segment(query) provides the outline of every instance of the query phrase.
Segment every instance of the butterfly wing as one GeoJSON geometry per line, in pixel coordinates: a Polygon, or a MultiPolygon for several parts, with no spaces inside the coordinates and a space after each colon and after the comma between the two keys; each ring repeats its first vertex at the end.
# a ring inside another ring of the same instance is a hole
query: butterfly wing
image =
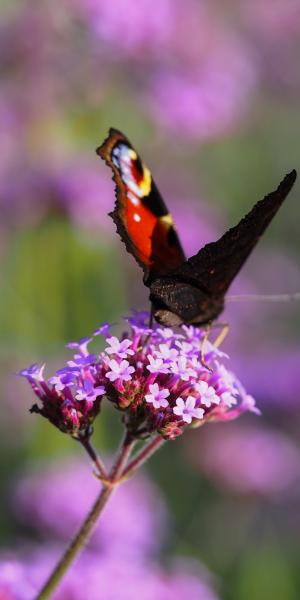
{"type": "Polygon", "coordinates": [[[114,209],[111,215],[116,225],[118,233],[125,244],[128,252],[132,254],[145,272],[144,280],[147,285],[155,277],[166,274],[183,263],[185,258],[172,218],[152,178],[151,173],[129,141],[123,134],[115,129],[110,129],[109,135],[102,145],[96,151],[112,170],[115,183],[116,200],[114,209]]]}
{"type": "Polygon", "coordinates": [[[198,253],[187,260],[167,278],[156,279],[151,289],[153,303],[159,303],[183,318],[187,311],[190,320],[199,319],[195,322],[206,322],[216,317],[222,308],[224,296],[228,288],[250,254],[290,191],[295,181],[297,175],[295,169],[291,173],[287,174],[277,189],[266,196],[254,206],[250,212],[234,227],[228,230],[218,241],[205,245],[198,253]],[[185,296],[189,299],[185,307],[181,301],[185,296]]]}

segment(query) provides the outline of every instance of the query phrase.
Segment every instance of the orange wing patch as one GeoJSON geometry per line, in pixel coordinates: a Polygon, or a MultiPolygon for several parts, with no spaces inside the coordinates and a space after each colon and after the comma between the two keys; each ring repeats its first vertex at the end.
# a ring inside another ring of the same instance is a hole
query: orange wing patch
{"type": "Polygon", "coordinates": [[[113,178],[116,183],[116,201],[115,208],[111,215],[117,226],[117,230],[125,244],[128,251],[133,254],[137,261],[143,268],[147,277],[153,275],[164,274],[177,267],[185,260],[184,254],[178,238],[172,218],[152,178],[150,171],[142,161],[128,140],[122,133],[115,130],[110,130],[110,135],[97,152],[113,170],[113,178]]]}

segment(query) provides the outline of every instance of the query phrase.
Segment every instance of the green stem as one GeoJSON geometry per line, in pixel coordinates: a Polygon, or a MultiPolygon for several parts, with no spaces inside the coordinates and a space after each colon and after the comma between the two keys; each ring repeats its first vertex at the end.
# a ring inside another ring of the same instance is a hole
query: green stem
{"type": "Polygon", "coordinates": [[[105,486],[102,490],[80,529],[71,542],[69,546],[40,592],[36,597],[36,600],[45,600],[49,598],[56,588],[76,556],[83,547],[92,531],[95,524],[109,498],[114,490],[114,486],[105,486]]]}
{"type": "Polygon", "coordinates": [[[143,449],[139,452],[136,455],[131,461],[125,468],[122,474],[122,478],[126,479],[127,478],[131,477],[140,466],[149,459],[152,455],[165,441],[161,436],[162,435],[158,435],[149,442],[149,443],[145,445],[143,449]]]}
{"type": "Polygon", "coordinates": [[[116,460],[110,472],[109,477],[91,509],[77,533],[40,592],[36,597],[36,600],[47,600],[57,587],[64,575],[75,558],[83,548],[92,532],[94,527],[108,500],[117,486],[121,481],[120,477],[135,443],[135,442],[127,433],[116,460]]]}

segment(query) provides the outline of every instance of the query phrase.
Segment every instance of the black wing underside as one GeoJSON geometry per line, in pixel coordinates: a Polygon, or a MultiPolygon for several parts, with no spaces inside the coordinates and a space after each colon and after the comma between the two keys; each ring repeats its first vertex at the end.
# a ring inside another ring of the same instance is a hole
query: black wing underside
{"type": "Polygon", "coordinates": [[[287,174],[277,189],[266,196],[254,206],[252,210],[234,227],[230,229],[217,241],[206,245],[196,254],[183,263],[179,268],[172,272],[172,281],[185,282],[201,289],[213,297],[223,296],[275,215],[293,186],[298,173],[294,170],[287,174]]]}

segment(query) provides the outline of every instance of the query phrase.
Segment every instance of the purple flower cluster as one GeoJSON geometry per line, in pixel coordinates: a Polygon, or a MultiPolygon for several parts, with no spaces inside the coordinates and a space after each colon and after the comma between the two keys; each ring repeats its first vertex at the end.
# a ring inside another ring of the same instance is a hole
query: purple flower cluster
{"type": "Polygon", "coordinates": [[[300,5],[299,0],[287,0],[283,3],[279,0],[266,0],[262,2],[258,0],[245,0],[236,3],[245,33],[249,42],[255,49],[259,58],[261,75],[272,91],[289,91],[293,93],[299,93],[300,80],[299,75],[298,62],[296,58],[299,54],[300,44],[300,5]]]}
{"type": "MultiPolygon", "coordinates": [[[[160,566],[151,562],[119,561],[112,556],[101,556],[87,551],[78,561],[75,568],[70,569],[59,588],[53,595],[53,600],[65,600],[69,598],[73,600],[80,600],[84,597],[90,600],[149,600],[186,600],[217,600],[218,596],[213,588],[210,574],[200,565],[196,563],[188,569],[184,561],[178,561],[167,571],[160,566]]],[[[45,553],[41,549],[29,552],[19,558],[5,556],[0,559],[0,594],[1,600],[33,600],[57,560],[57,549],[51,548],[45,553]]]]}
{"type": "Polygon", "coordinates": [[[281,431],[260,426],[232,424],[225,428],[217,428],[208,435],[204,432],[200,439],[191,440],[187,450],[190,460],[208,477],[222,487],[235,493],[252,495],[254,494],[273,499],[288,493],[297,488],[300,480],[300,449],[286,434],[281,431]]]}
{"type": "MultiPolygon", "coordinates": [[[[54,213],[71,220],[76,227],[85,230],[101,232],[110,235],[112,228],[111,221],[106,214],[111,208],[111,184],[108,178],[100,171],[98,164],[94,165],[89,164],[84,155],[77,154],[76,156],[65,158],[63,163],[52,157],[47,163],[41,157],[35,161],[34,165],[28,160],[24,159],[20,168],[20,173],[18,179],[13,178],[14,161],[5,170],[1,164],[1,196],[0,203],[1,225],[8,229],[16,226],[24,228],[36,225],[54,213]]],[[[1,105],[0,107],[0,125],[1,123],[1,105]]]]}
{"type": "MultiPolygon", "coordinates": [[[[95,529],[87,550],[80,557],[75,567],[71,568],[52,597],[57,600],[69,598],[81,600],[83,596],[91,600],[130,600],[149,600],[153,598],[160,600],[217,600],[213,578],[201,563],[178,556],[175,563],[168,557],[168,569],[155,559],[161,549],[171,521],[159,489],[147,476],[138,474],[135,478],[120,486],[116,495],[112,497],[95,529]]],[[[17,518],[37,531],[44,530],[44,544],[38,547],[18,542],[18,550],[0,554],[0,598],[12,600],[30,600],[34,598],[56,563],[61,552],[60,545],[74,533],[94,499],[99,489],[99,481],[91,476],[85,460],[66,459],[57,464],[41,465],[33,472],[24,474],[14,489],[13,504],[17,518]]]]}
{"type": "Polygon", "coordinates": [[[103,395],[123,413],[125,425],[132,435],[137,436],[158,432],[166,439],[173,439],[182,433],[186,425],[200,426],[207,421],[221,421],[234,419],[246,410],[259,412],[252,397],[248,395],[236,377],[218,361],[227,356],[207,341],[204,347],[205,362],[210,365],[210,370],[201,362],[201,351],[204,331],[192,326],[183,326],[178,332],[155,325],[151,328],[146,324],[150,321],[148,313],[137,313],[127,320],[130,329],[119,338],[107,335],[108,328],[106,324],[96,331],[94,335],[105,335],[106,347],[100,354],[89,353],[88,346],[93,338],[84,338],[77,343],[72,343],[67,346],[75,351],[74,357],[50,379],[44,380],[43,368],[33,365],[19,374],[26,377],[40,401],[41,406],[35,404],[31,410],[44,416],[60,429],[75,436],[89,433],[90,425],[98,414],[103,395]]]}
{"type": "MultiPolygon", "coordinates": [[[[101,177],[98,162],[86,161],[82,146],[71,138],[62,123],[67,122],[75,107],[81,105],[86,116],[109,106],[114,99],[130,90],[128,101],[134,112],[147,113],[159,130],[165,131],[168,141],[170,129],[187,138],[201,140],[222,135],[238,122],[251,101],[257,82],[257,68],[253,56],[239,35],[223,24],[221,15],[207,7],[204,2],[189,0],[182,5],[178,0],[162,0],[154,11],[150,0],[141,0],[137,3],[117,0],[112,4],[107,0],[63,0],[55,16],[48,1],[38,6],[30,0],[15,9],[4,11],[0,26],[0,54],[2,81],[0,107],[0,143],[5,149],[0,167],[0,227],[14,231],[16,226],[32,226],[57,210],[81,228],[112,230],[101,214],[111,200],[108,178],[101,177]],[[124,89],[120,72],[127,78],[124,89]],[[47,135],[50,122],[53,140],[47,135]],[[82,32],[79,44],[78,23],[82,32]],[[70,148],[74,154],[70,163],[70,148]],[[26,146],[30,139],[30,153],[26,146]],[[19,178],[13,177],[17,169],[19,178]]],[[[97,144],[93,135],[92,146],[97,144]]]]}
{"type": "Polygon", "coordinates": [[[257,83],[257,69],[255,55],[237,32],[225,27],[217,11],[210,7],[208,3],[188,0],[183,4],[178,0],[162,0],[153,11],[151,0],[141,0],[137,3],[129,3],[123,0],[116,0],[112,6],[110,0],[72,0],[80,6],[92,33],[111,53],[122,53],[123,61],[129,61],[139,83],[138,91],[144,108],[148,108],[154,122],[166,129],[174,130],[184,137],[203,140],[222,135],[239,121],[249,103],[257,83]]]}
{"type": "Polygon", "coordinates": [[[235,43],[223,40],[223,44],[212,49],[211,55],[205,57],[203,63],[188,69],[170,69],[169,65],[156,71],[151,79],[146,102],[154,119],[165,128],[179,132],[184,136],[202,141],[223,135],[237,124],[244,115],[255,84],[255,72],[249,56],[240,42],[235,43]],[[242,79],[243,89],[239,86],[242,79]],[[175,102],[169,99],[177,98],[175,102]]]}
{"type": "MultiPolygon", "coordinates": [[[[90,508],[99,490],[99,480],[92,476],[85,460],[63,459],[58,466],[56,462],[38,467],[33,471],[24,473],[15,486],[13,497],[13,505],[16,516],[19,522],[30,524],[44,533],[44,539],[49,541],[49,537],[61,541],[68,540],[79,527],[84,516],[90,508]],[[64,514],[63,519],[57,517],[64,514]]],[[[98,522],[89,543],[89,548],[97,553],[121,558],[141,559],[153,555],[162,544],[169,520],[166,506],[156,485],[144,475],[139,474],[119,487],[117,494],[112,496],[101,518],[98,522]]]]}

